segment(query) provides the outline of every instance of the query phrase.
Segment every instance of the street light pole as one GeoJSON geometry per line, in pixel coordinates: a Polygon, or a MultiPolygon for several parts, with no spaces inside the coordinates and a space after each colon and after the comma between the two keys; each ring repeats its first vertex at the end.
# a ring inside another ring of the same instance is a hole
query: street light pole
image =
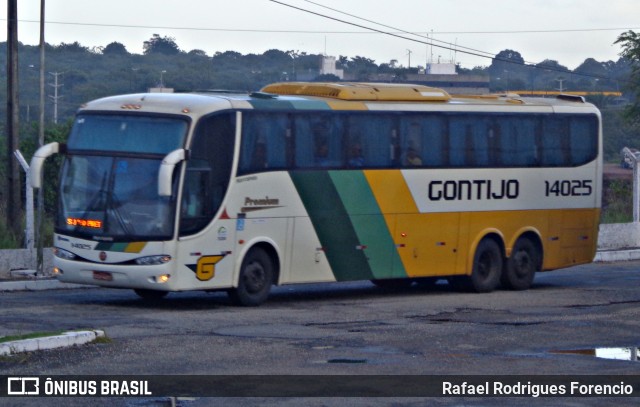
{"type": "Polygon", "coordinates": [[[166,70],[162,70],[160,73],[160,88],[162,89],[164,88],[164,84],[163,77],[164,73],[166,73],[166,70]]]}

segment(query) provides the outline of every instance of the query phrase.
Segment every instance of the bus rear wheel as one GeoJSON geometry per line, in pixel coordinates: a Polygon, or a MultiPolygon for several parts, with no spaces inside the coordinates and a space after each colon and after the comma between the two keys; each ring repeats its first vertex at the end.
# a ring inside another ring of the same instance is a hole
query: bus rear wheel
{"type": "Polygon", "coordinates": [[[238,286],[228,291],[228,295],[234,304],[245,306],[256,306],[261,304],[266,300],[269,295],[274,275],[273,262],[270,256],[262,249],[257,247],[250,250],[243,260],[239,275],[238,286]]]}
{"type": "Polygon", "coordinates": [[[505,269],[501,278],[501,283],[505,288],[515,290],[526,290],[531,286],[536,272],[541,268],[540,252],[537,246],[529,239],[525,237],[521,237],[516,242],[512,250],[511,255],[507,260],[505,269]]]}

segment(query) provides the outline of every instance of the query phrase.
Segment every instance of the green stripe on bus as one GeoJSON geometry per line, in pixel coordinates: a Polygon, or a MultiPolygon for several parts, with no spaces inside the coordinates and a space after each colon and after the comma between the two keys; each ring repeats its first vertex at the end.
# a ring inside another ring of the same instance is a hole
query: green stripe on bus
{"type": "Polygon", "coordinates": [[[267,99],[263,100],[259,99],[252,99],[248,100],[255,110],[293,110],[294,106],[290,102],[286,101],[271,100],[267,99]]]}
{"type": "Polygon", "coordinates": [[[305,100],[297,101],[293,100],[288,102],[297,110],[331,110],[331,107],[324,101],[319,101],[311,100],[313,101],[305,100]]]}
{"type": "Polygon", "coordinates": [[[398,278],[407,277],[402,267],[394,272],[394,263],[403,265],[397,251],[392,236],[369,184],[363,171],[351,171],[330,171],[330,175],[357,235],[361,246],[365,246],[364,251],[373,275],[375,279],[390,278],[398,278]]]}
{"type": "Polygon", "coordinates": [[[366,280],[374,278],[364,253],[356,248],[360,243],[357,233],[354,229],[346,209],[328,171],[301,171],[290,173],[291,178],[305,207],[320,241],[335,277],[337,281],[366,280]]]}
{"type": "Polygon", "coordinates": [[[285,111],[294,110],[332,110],[328,103],[324,101],[314,100],[287,100],[285,101],[277,99],[253,99],[248,100],[255,110],[287,110],[285,111]]]}
{"type": "Polygon", "coordinates": [[[129,243],[125,242],[115,243],[105,242],[101,242],[97,244],[94,250],[106,251],[119,252],[124,252],[129,244],[129,243]]]}

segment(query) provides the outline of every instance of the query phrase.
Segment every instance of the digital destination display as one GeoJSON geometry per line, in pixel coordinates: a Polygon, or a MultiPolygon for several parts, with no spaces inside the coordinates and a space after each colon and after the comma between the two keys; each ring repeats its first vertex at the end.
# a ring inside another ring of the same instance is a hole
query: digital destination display
{"type": "Polygon", "coordinates": [[[72,226],[79,226],[83,227],[99,229],[102,228],[102,224],[103,222],[101,220],[89,219],[73,218],[69,217],[66,221],[67,225],[72,226]]]}

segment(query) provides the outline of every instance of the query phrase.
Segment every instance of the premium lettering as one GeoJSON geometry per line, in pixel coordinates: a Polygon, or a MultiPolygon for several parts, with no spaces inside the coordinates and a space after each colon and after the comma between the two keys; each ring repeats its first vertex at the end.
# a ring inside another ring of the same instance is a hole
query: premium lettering
{"type": "Polygon", "coordinates": [[[279,205],[279,199],[272,199],[267,196],[266,198],[253,199],[245,196],[245,200],[244,205],[247,206],[272,206],[279,205]]]}

